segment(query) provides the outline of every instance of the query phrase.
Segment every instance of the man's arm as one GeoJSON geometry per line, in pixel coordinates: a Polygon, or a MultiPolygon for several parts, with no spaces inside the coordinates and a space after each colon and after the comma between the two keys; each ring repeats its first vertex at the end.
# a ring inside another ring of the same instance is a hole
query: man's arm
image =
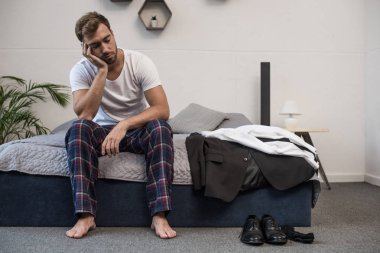
{"type": "Polygon", "coordinates": [[[105,82],[105,78],[101,72],[99,71],[94,80],[90,88],[88,89],[84,89],[73,92],[73,101],[74,111],[80,119],[92,120],[95,116],[97,112],[100,105],[103,94],[105,82]]]}
{"type": "Polygon", "coordinates": [[[97,112],[100,105],[104,90],[105,83],[108,72],[108,64],[99,58],[92,54],[91,49],[86,43],[83,43],[82,48],[83,55],[93,63],[98,68],[98,72],[95,77],[89,89],[84,89],[73,92],[73,103],[74,111],[79,118],[83,119],[92,120],[95,116],[97,112]]]}
{"type": "Polygon", "coordinates": [[[115,154],[119,153],[119,144],[121,140],[125,136],[126,132],[130,129],[136,128],[144,125],[148,122],[155,119],[159,119],[168,120],[170,113],[169,106],[167,100],[164,90],[161,85],[160,85],[146,91],[145,92],[145,97],[150,107],[145,110],[139,114],[131,117],[127,119],[120,121],[112,130],[107,136],[102,145],[102,155],[109,154],[107,155],[115,154]]]}
{"type": "Polygon", "coordinates": [[[169,106],[167,100],[163,87],[160,85],[155,87],[144,92],[145,97],[150,107],[149,107],[141,113],[120,122],[125,125],[127,129],[131,129],[139,127],[144,125],[148,122],[155,119],[159,119],[168,120],[170,113],[169,106]]]}

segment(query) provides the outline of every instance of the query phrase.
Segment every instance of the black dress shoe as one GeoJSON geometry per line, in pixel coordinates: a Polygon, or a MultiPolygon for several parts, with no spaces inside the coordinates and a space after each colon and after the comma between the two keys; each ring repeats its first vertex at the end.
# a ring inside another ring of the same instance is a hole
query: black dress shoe
{"type": "Polygon", "coordinates": [[[264,234],[265,240],[267,243],[272,244],[282,245],[287,243],[287,238],[285,234],[276,223],[273,217],[269,215],[264,215],[261,221],[261,226],[264,234]]]}
{"type": "Polygon", "coordinates": [[[249,215],[246,220],[241,233],[240,238],[241,242],[248,244],[255,245],[261,245],[264,243],[263,239],[263,235],[260,226],[260,222],[258,218],[254,215],[249,215]]]}

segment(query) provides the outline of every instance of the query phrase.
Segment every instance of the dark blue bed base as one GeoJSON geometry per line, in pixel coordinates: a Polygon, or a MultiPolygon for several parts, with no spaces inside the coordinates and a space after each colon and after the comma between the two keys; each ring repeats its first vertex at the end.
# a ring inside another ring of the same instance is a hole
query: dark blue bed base
{"type": "MultiPolygon", "coordinates": [[[[243,225],[247,215],[255,214],[260,217],[264,214],[272,214],[279,224],[288,224],[294,226],[311,226],[311,218],[312,182],[306,182],[294,188],[284,191],[278,191],[269,187],[240,194],[234,201],[228,203],[215,199],[203,197],[201,192],[194,192],[191,185],[173,185],[173,210],[168,216],[170,223],[176,227],[239,227],[243,225]]],[[[70,227],[76,222],[73,213],[72,197],[69,178],[64,177],[31,175],[15,172],[0,172],[0,226],[57,226],[70,227]]],[[[128,182],[124,181],[99,179],[96,186],[98,202],[98,208],[96,221],[98,226],[149,226],[151,222],[146,204],[145,183],[128,182]]]]}

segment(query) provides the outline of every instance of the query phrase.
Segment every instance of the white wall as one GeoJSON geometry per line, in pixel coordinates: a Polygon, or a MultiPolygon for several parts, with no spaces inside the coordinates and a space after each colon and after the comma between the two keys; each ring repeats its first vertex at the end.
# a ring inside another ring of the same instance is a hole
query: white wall
{"type": "MultiPolygon", "coordinates": [[[[278,114],[284,101],[291,98],[298,102],[303,114],[300,125],[306,127],[322,127],[330,129],[328,133],[313,134],[312,138],[318,150],[326,172],[331,181],[363,181],[365,160],[364,112],[365,42],[365,0],[197,0],[166,0],[174,15],[163,32],[146,31],[137,14],[144,1],[140,0],[124,3],[115,3],[108,0],[55,1],[1,0],[0,5],[0,75],[15,75],[37,81],[48,81],[68,84],[68,74],[71,67],[80,57],[80,46],[74,34],[74,23],[86,11],[97,10],[109,18],[120,47],[139,50],[149,55],[157,65],[166,90],[173,115],[191,102],[196,102],[217,110],[243,113],[255,123],[259,122],[259,99],[260,61],[271,61],[272,99],[271,118],[273,125],[282,125],[283,116],[278,114]]],[[[52,128],[74,116],[70,107],[64,110],[54,106],[42,105],[36,108],[47,126],[52,128]]]]}
{"type": "Polygon", "coordinates": [[[366,181],[380,186],[380,116],[379,118],[380,106],[379,98],[380,90],[380,31],[379,27],[380,21],[380,1],[376,0],[367,0],[367,26],[366,61],[366,104],[365,102],[366,110],[366,136],[365,141],[366,153],[366,174],[365,179],[366,181]]]}

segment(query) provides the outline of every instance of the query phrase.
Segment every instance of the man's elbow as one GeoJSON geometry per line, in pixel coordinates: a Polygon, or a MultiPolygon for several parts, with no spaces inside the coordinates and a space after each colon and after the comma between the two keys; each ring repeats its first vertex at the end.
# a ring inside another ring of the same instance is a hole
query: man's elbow
{"type": "Polygon", "coordinates": [[[78,114],[78,118],[84,120],[89,120],[91,121],[94,117],[94,115],[87,113],[80,113],[82,114],[78,114]]]}
{"type": "Polygon", "coordinates": [[[169,108],[166,108],[166,109],[162,111],[161,118],[164,120],[168,120],[170,116],[170,112],[169,108]]]}
{"type": "Polygon", "coordinates": [[[166,121],[169,120],[169,116],[165,116],[161,117],[162,119],[166,121]]]}
{"type": "Polygon", "coordinates": [[[74,106],[74,111],[78,118],[78,119],[91,120],[92,120],[95,116],[96,115],[86,110],[78,108],[79,107],[74,106]]]}

